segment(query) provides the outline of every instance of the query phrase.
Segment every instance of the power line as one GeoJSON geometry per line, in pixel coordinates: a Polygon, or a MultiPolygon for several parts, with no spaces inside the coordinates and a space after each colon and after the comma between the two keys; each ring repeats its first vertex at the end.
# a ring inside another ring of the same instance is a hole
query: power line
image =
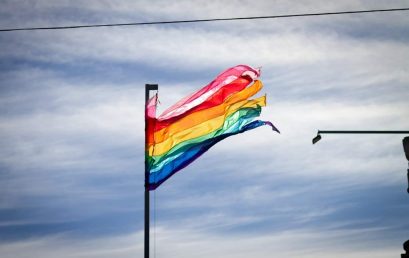
{"type": "Polygon", "coordinates": [[[194,23],[205,22],[228,21],[246,20],[267,19],[287,18],[298,17],[321,16],[335,15],[352,14],[365,13],[386,12],[405,11],[409,11],[409,8],[395,8],[393,9],[377,9],[367,10],[347,11],[335,12],[313,13],[292,14],[282,15],[261,16],[243,17],[219,18],[200,19],[190,20],[159,21],[149,22],[118,23],[110,24],[103,24],[81,25],[60,26],[42,27],[34,27],[16,28],[0,29],[0,32],[22,31],[43,30],[51,30],[74,29],[86,28],[109,27],[132,26],[152,25],[169,24],[194,23]]]}

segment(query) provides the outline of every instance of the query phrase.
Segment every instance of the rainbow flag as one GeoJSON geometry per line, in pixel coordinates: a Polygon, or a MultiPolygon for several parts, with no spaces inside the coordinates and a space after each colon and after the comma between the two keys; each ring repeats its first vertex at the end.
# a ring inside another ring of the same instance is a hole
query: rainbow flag
{"type": "Polygon", "coordinates": [[[270,121],[253,120],[261,114],[261,107],[266,106],[266,96],[249,99],[263,88],[262,82],[258,79],[261,70],[244,65],[238,65],[227,70],[220,74],[210,83],[195,93],[181,100],[163,112],[160,116],[156,117],[156,108],[158,100],[157,94],[149,100],[146,107],[147,127],[147,166],[149,173],[149,190],[154,190],[171,176],[191,163],[218,142],[228,137],[268,124],[273,130],[280,132],[270,121]]]}

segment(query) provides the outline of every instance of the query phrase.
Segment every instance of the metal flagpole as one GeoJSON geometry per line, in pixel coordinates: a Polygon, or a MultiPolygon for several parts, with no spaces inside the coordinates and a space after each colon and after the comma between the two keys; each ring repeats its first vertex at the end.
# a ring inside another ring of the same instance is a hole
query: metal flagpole
{"type": "Polygon", "coordinates": [[[149,258],[149,251],[150,221],[150,203],[149,184],[149,180],[148,147],[148,125],[147,106],[150,96],[150,91],[158,90],[158,84],[146,84],[145,87],[145,182],[144,205],[144,258],[149,258]]]}

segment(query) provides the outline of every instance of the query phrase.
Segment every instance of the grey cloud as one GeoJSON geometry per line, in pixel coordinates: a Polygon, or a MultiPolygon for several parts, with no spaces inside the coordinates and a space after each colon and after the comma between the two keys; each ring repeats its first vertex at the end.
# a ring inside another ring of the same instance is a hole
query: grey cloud
{"type": "MultiPolygon", "coordinates": [[[[221,142],[196,162],[170,179],[158,189],[158,251],[162,256],[175,257],[196,253],[198,257],[235,257],[244,256],[269,257],[272,252],[284,257],[325,257],[334,252],[346,257],[389,257],[399,253],[407,224],[399,214],[405,214],[407,207],[397,205],[403,201],[406,163],[401,148],[401,137],[384,138],[380,136],[352,138],[337,136],[325,137],[318,145],[312,146],[311,139],[318,129],[404,129],[408,127],[408,49],[405,38],[398,34],[405,32],[407,17],[403,14],[387,15],[345,16],[295,20],[268,21],[90,30],[0,34],[2,52],[0,133],[1,197],[2,226],[30,225],[47,221],[54,223],[98,220],[97,215],[126,211],[135,215],[135,224],[142,225],[143,151],[143,84],[152,79],[160,84],[161,110],[206,83],[222,69],[241,63],[264,67],[262,77],[268,97],[268,105],[261,118],[273,121],[282,132],[281,136],[263,128],[221,142]],[[21,209],[40,210],[45,218],[9,218],[4,213],[21,209]],[[371,220],[369,212],[376,214],[371,220]]],[[[31,1],[5,3],[2,18],[3,25],[35,25],[119,21],[217,16],[256,15],[313,11],[326,11],[373,8],[405,4],[405,1],[345,1],[338,3],[323,1],[228,1],[221,7],[219,1],[200,6],[191,1],[170,3],[93,1],[84,6],[68,1],[59,2],[39,1],[32,7],[31,1]]],[[[128,257],[142,254],[142,233],[95,240],[85,237],[77,241],[66,231],[67,235],[5,242],[0,247],[3,257],[30,257],[34,254],[43,257],[128,257]]],[[[112,217],[94,223],[102,227],[112,217]]]]}

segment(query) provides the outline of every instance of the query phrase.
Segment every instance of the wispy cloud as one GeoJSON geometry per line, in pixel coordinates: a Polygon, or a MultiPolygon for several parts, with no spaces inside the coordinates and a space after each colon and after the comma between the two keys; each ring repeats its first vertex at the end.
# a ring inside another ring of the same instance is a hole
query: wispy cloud
{"type": "MultiPolygon", "coordinates": [[[[263,128],[221,142],[196,162],[170,179],[157,190],[154,198],[156,205],[158,255],[165,257],[263,257],[328,257],[329,252],[344,257],[390,257],[399,254],[409,225],[402,214],[407,214],[405,166],[400,136],[326,136],[314,147],[310,142],[318,129],[359,129],[400,130],[409,128],[408,111],[409,56],[406,12],[294,19],[117,28],[89,30],[1,33],[0,90],[0,251],[3,257],[132,257],[142,255],[143,136],[143,84],[159,83],[160,110],[207,83],[223,69],[241,63],[262,67],[262,78],[268,98],[268,107],[263,111],[262,118],[273,122],[281,131],[280,135],[263,128]]],[[[161,20],[261,15],[377,8],[404,7],[407,1],[343,1],[339,3],[324,1],[218,1],[200,5],[192,1],[142,1],[132,2],[90,1],[84,2],[6,1],[2,6],[0,22],[3,27],[8,27],[161,20]]]]}
{"type": "MultiPolygon", "coordinates": [[[[240,235],[228,236],[206,234],[182,230],[171,230],[164,228],[156,228],[157,233],[155,252],[160,257],[190,257],[193,252],[196,257],[246,257],[255,255],[259,257],[269,257],[273,254],[279,254],[288,257],[327,257],[330,252],[338,255],[355,258],[368,257],[386,257],[391,253],[400,253],[399,247],[385,249],[383,244],[375,245],[369,241],[358,236],[356,231],[352,230],[346,231],[325,231],[321,233],[316,233],[302,230],[281,232],[281,233],[248,237],[240,235]],[[373,247],[369,250],[363,247],[369,243],[373,247]],[[348,246],[347,251],[344,246],[348,246]]],[[[45,258],[58,256],[63,258],[74,257],[110,257],[114,256],[127,257],[141,256],[143,251],[142,246],[142,233],[138,233],[121,237],[113,237],[82,241],[67,239],[63,236],[50,237],[5,244],[0,245],[3,257],[32,257],[32,255],[40,255],[45,258]]],[[[369,235],[381,229],[359,230],[369,235]]]]}

